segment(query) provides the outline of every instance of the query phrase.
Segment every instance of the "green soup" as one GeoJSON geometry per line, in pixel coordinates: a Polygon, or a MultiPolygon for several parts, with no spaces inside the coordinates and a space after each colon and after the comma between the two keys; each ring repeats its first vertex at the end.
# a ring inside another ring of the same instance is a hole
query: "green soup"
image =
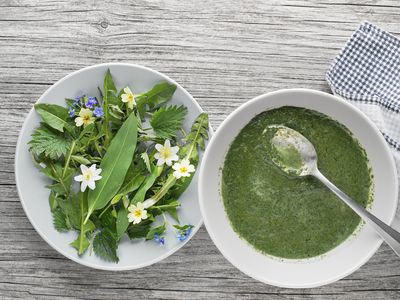
{"type": "Polygon", "coordinates": [[[290,177],[272,163],[266,154],[262,131],[269,125],[277,124],[284,125],[298,131],[311,141],[317,152],[319,170],[336,185],[354,199],[365,207],[372,198],[372,178],[365,151],[345,127],[328,117],[315,111],[294,107],[283,107],[259,114],[246,125],[234,140],[226,156],[222,172],[221,192],[225,208],[233,228],[239,235],[258,250],[264,253],[283,258],[298,259],[321,255],[340,244],[353,233],[360,223],[360,218],[321,183],[313,177],[290,177]]]}

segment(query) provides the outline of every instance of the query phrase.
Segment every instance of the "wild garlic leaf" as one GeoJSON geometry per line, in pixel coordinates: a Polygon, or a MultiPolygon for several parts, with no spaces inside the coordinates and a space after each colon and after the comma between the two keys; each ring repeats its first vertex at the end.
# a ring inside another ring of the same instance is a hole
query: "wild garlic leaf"
{"type": "Polygon", "coordinates": [[[60,232],[66,232],[70,230],[71,228],[68,220],[67,217],[61,208],[62,207],[57,207],[53,212],[53,224],[56,230],[60,232]]]}
{"type": "Polygon", "coordinates": [[[147,192],[154,184],[157,178],[161,175],[163,168],[164,167],[156,166],[152,166],[152,173],[146,177],[146,178],[136,193],[134,197],[131,201],[131,204],[137,204],[138,202],[142,202],[145,200],[145,196],[147,192]]]}
{"type": "Polygon", "coordinates": [[[144,219],[146,220],[142,220],[140,223],[136,224],[132,224],[128,227],[127,232],[128,235],[130,239],[142,238],[146,237],[149,231],[150,231],[151,225],[153,221],[149,219],[144,219]]]}
{"type": "Polygon", "coordinates": [[[141,118],[144,118],[145,111],[147,106],[151,110],[152,110],[159,105],[166,102],[170,100],[175,92],[176,88],[176,85],[166,82],[162,82],[157,84],[150,90],[144,93],[137,97],[136,102],[137,100],[137,108],[141,118]]]}
{"type": "Polygon", "coordinates": [[[138,174],[132,178],[127,182],[123,185],[119,191],[120,194],[127,194],[132,192],[138,189],[143,182],[146,178],[146,177],[140,174],[138,174]]]}
{"type": "Polygon", "coordinates": [[[164,223],[163,225],[152,228],[147,234],[146,236],[146,240],[149,240],[154,239],[154,235],[156,234],[161,235],[165,232],[166,228],[166,224],[164,223]]]}
{"type": "Polygon", "coordinates": [[[163,139],[170,139],[176,136],[177,133],[182,127],[183,122],[187,113],[187,109],[184,105],[178,106],[173,105],[169,106],[162,107],[155,111],[150,122],[151,125],[157,137],[163,139]]]}
{"type": "Polygon", "coordinates": [[[113,262],[118,262],[119,260],[117,255],[118,241],[116,233],[107,227],[105,227],[96,235],[93,241],[93,249],[95,254],[106,261],[113,262]]]}
{"type": "Polygon", "coordinates": [[[30,147],[29,149],[31,153],[37,156],[43,154],[47,157],[53,160],[56,160],[65,155],[69,149],[70,143],[64,136],[64,135],[58,132],[53,130],[43,123],[34,131],[32,135],[32,139],[29,143],[30,147]]]}
{"type": "Polygon", "coordinates": [[[51,127],[63,133],[65,127],[66,128],[71,129],[71,125],[67,123],[68,115],[68,110],[64,107],[57,105],[53,104],[49,104],[39,103],[34,106],[35,110],[41,117],[44,122],[51,127]]]}
{"type": "Polygon", "coordinates": [[[118,191],[120,189],[128,169],[131,164],[136,146],[137,138],[137,125],[135,115],[131,114],[118,131],[107,150],[101,162],[100,167],[102,170],[101,176],[103,178],[96,183],[96,189],[89,191],[88,196],[88,214],[86,220],[88,220],[92,212],[95,210],[104,208],[107,204],[118,191]]]}
{"type": "Polygon", "coordinates": [[[129,221],[127,215],[128,215],[128,211],[125,207],[121,207],[118,211],[117,216],[116,226],[117,236],[118,241],[123,235],[126,231],[129,225],[129,221]]]}
{"type": "Polygon", "coordinates": [[[79,155],[71,155],[71,159],[79,164],[82,164],[87,165],[91,164],[91,161],[84,157],[79,155]]]}

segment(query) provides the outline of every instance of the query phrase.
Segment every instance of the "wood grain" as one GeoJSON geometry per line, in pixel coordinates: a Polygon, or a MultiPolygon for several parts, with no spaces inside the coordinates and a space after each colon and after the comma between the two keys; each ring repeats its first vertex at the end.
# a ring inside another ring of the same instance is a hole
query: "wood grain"
{"type": "Polygon", "coordinates": [[[227,262],[212,243],[204,228],[180,251],[158,264],[137,271],[112,273],[88,269],[64,258],[46,244],[33,229],[23,211],[17,196],[14,178],[14,155],[17,138],[25,116],[39,96],[57,80],[73,71],[92,64],[115,61],[138,63],[161,71],[181,83],[198,101],[209,115],[215,129],[226,116],[242,103],[259,94],[282,88],[303,87],[329,91],[323,77],[331,61],[360,22],[368,20],[395,34],[400,34],[400,3],[396,0],[314,0],[310,1],[280,0],[211,1],[147,0],[124,1],[120,0],[82,1],[40,0],[2,0],[0,4],[0,283],[0,299],[28,298],[47,299],[124,299],[128,298],[147,299],[354,299],[400,299],[400,261],[387,246],[383,246],[367,264],[350,276],[338,282],[322,288],[298,290],[282,289],[262,284],[244,275],[227,262]]]}

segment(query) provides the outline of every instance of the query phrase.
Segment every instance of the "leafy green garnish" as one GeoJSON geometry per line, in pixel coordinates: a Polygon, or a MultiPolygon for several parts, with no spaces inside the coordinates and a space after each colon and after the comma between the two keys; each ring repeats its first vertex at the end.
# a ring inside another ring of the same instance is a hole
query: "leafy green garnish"
{"type": "Polygon", "coordinates": [[[187,108],[183,106],[177,106],[173,105],[173,106],[162,107],[155,111],[153,115],[150,123],[157,137],[163,139],[169,139],[175,137],[177,132],[181,129],[185,117],[187,113],[187,108]]]}
{"type": "Polygon", "coordinates": [[[68,110],[65,108],[58,105],[50,104],[45,104],[39,103],[41,104],[35,104],[35,108],[36,112],[40,115],[43,121],[44,122],[51,127],[61,132],[63,132],[64,128],[68,128],[72,127],[67,123],[68,114],[68,110]]]}
{"type": "Polygon", "coordinates": [[[63,136],[59,134],[55,131],[44,124],[41,124],[34,132],[32,135],[32,140],[29,142],[30,146],[30,150],[34,155],[39,156],[42,154],[51,159],[55,160],[66,154],[69,149],[70,143],[63,136]]]}
{"type": "Polygon", "coordinates": [[[93,241],[93,249],[96,255],[100,257],[106,261],[114,262],[118,262],[119,260],[117,255],[118,241],[116,233],[106,227],[101,230],[95,237],[93,241]]]}

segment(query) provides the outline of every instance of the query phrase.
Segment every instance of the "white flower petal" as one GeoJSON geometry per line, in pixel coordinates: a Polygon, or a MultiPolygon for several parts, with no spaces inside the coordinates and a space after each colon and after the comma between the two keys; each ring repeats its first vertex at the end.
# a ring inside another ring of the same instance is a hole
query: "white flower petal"
{"type": "Polygon", "coordinates": [[[195,171],[195,167],[193,165],[189,165],[188,168],[188,172],[192,173],[193,172],[195,171]]]}
{"type": "Polygon", "coordinates": [[[95,176],[93,179],[95,181],[102,179],[102,176],[96,175],[95,176]]]}
{"type": "Polygon", "coordinates": [[[83,180],[83,175],[78,175],[74,177],[74,180],[78,182],[84,181],[83,180]]]}
{"type": "Polygon", "coordinates": [[[125,93],[128,94],[133,94],[129,87],[125,87],[124,90],[125,93]]]}
{"type": "Polygon", "coordinates": [[[176,179],[180,179],[181,177],[181,173],[179,171],[175,171],[174,170],[173,175],[176,179]]]}
{"type": "Polygon", "coordinates": [[[95,185],[95,181],[93,180],[89,180],[87,183],[88,187],[92,190],[94,190],[96,186],[95,185]]]}
{"type": "Polygon", "coordinates": [[[75,117],[75,122],[77,127],[79,127],[83,125],[83,118],[81,117],[77,117],[76,119],[75,117]]]}
{"type": "Polygon", "coordinates": [[[160,157],[157,162],[157,166],[162,166],[165,162],[165,160],[164,159],[160,157]]]}
{"type": "Polygon", "coordinates": [[[160,158],[160,154],[158,151],[154,156],[155,159],[159,159],[160,158]]]}
{"type": "Polygon", "coordinates": [[[173,146],[175,147],[171,147],[171,152],[172,154],[176,154],[179,150],[179,147],[177,146],[173,146]]]}
{"type": "Polygon", "coordinates": [[[82,181],[81,186],[81,192],[84,192],[85,191],[87,186],[87,182],[86,181],[82,181]]]}
{"type": "Polygon", "coordinates": [[[164,145],[165,148],[170,148],[170,142],[167,138],[167,140],[165,140],[164,145]]]}
{"type": "Polygon", "coordinates": [[[87,173],[89,169],[88,167],[82,164],[81,163],[80,167],[82,174],[87,173]]]}
{"type": "Polygon", "coordinates": [[[142,210],[144,209],[144,204],[142,202],[138,202],[136,205],[137,209],[142,210]]]}
{"type": "Polygon", "coordinates": [[[175,170],[179,170],[181,166],[181,164],[180,163],[176,163],[171,167],[175,170]]]}

